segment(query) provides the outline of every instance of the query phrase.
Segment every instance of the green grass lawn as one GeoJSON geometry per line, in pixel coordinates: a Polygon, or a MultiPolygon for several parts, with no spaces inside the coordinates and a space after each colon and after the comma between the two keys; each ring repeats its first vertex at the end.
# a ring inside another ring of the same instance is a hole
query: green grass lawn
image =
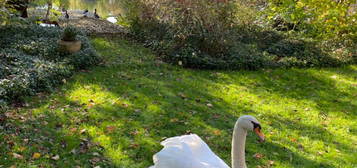
{"type": "Polygon", "coordinates": [[[103,65],[76,74],[52,94],[42,94],[26,99],[25,107],[14,108],[6,113],[6,121],[0,121],[0,167],[77,167],[110,167],[143,168],[152,165],[152,155],[161,149],[160,143],[164,138],[191,133],[196,133],[206,142],[216,154],[230,164],[231,138],[234,123],[239,116],[246,114],[253,115],[262,123],[263,131],[266,135],[266,143],[257,143],[257,137],[250,133],[247,139],[246,157],[248,167],[292,167],[307,168],[334,167],[353,168],[357,167],[357,65],[340,68],[283,69],[254,71],[213,71],[185,69],[158,61],[150,50],[123,40],[110,40],[96,37],[92,42],[105,61],[103,65]],[[253,154],[262,154],[262,158],[254,158],[253,154]]]}

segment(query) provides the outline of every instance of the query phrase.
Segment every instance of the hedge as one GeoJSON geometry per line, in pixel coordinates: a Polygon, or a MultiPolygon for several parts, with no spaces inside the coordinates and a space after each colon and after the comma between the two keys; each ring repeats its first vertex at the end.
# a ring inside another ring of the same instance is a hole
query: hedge
{"type": "Polygon", "coordinates": [[[37,25],[10,25],[1,27],[0,28],[0,106],[4,107],[7,104],[16,101],[22,100],[24,96],[33,95],[38,92],[51,90],[56,86],[62,83],[62,80],[72,75],[76,70],[88,68],[90,66],[97,64],[100,60],[96,52],[91,45],[88,38],[81,31],[76,38],[82,42],[82,48],[79,52],[72,54],[60,52],[58,48],[58,41],[62,34],[63,30],[55,27],[41,27],[37,25]]]}

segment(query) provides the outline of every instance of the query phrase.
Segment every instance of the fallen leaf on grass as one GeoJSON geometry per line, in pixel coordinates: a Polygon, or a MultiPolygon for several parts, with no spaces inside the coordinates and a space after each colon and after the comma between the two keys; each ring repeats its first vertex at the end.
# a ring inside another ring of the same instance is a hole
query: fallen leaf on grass
{"type": "Polygon", "coordinates": [[[187,96],[183,93],[179,93],[178,95],[183,99],[187,98],[187,96]]]}
{"type": "Polygon", "coordinates": [[[180,120],[177,118],[174,118],[170,119],[170,122],[178,122],[180,120]]]}
{"type": "Polygon", "coordinates": [[[215,130],[214,129],[213,134],[217,136],[220,135],[221,135],[221,131],[219,130],[215,130]]]}
{"type": "Polygon", "coordinates": [[[36,152],[35,152],[32,157],[33,159],[37,159],[41,157],[41,154],[36,152]]]}
{"type": "Polygon", "coordinates": [[[77,130],[77,128],[71,128],[70,131],[71,133],[75,133],[77,130]]]}
{"type": "Polygon", "coordinates": [[[93,156],[99,156],[101,155],[97,152],[92,153],[93,156]]]}
{"type": "Polygon", "coordinates": [[[123,103],[122,106],[126,108],[129,107],[129,104],[123,103]]]}
{"type": "Polygon", "coordinates": [[[271,167],[274,163],[274,161],[273,160],[269,160],[268,163],[271,167]]]}
{"type": "Polygon", "coordinates": [[[116,127],[114,126],[107,126],[106,129],[108,133],[111,133],[115,131],[116,127]]]}
{"type": "Polygon", "coordinates": [[[15,153],[13,153],[13,157],[17,159],[23,159],[23,156],[19,154],[15,153]]]}
{"type": "Polygon", "coordinates": [[[82,134],[86,132],[86,129],[82,129],[80,132],[80,134],[82,134]]]}
{"type": "Polygon", "coordinates": [[[213,118],[217,119],[220,118],[220,115],[218,114],[214,114],[213,117],[213,118]]]}
{"type": "Polygon", "coordinates": [[[140,133],[138,132],[140,131],[136,130],[129,133],[132,135],[138,135],[140,133]]]}
{"type": "Polygon", "coordinates": [[[19,150],[21,152],[25,151],[26,149],[26,147],[20,147],[19,150]]]}
{"type": "Polygon", "coordinates": [[[95,103],[90,103],[86,106],[89,108],[91,108],[95,106],[95,103]]]}
{"type": "Polygon", "coordinates": [[[70,153],[75,154],[77,153],[77,150],[76,149],[72,149],[70,152],[70,153]]]}
{"type": "Polygon", "coordinates": [[[302,144],[298,144],[298,148],[301,150],[304,150],[304,146],[302,144]]]}
{"type": "Polygon", "coordinates": [[[259,159],[263,158],[264,155],[259,153],[257,153],[253,155],[254,158],[259,159]]]}
{"type": "Polygon", "coordinates": [[[93,164],[97,164],[96,163],[102,160],[98,157],[95,157],[93,158],[89,161],[93,164]]]}
{"type": "Polygon", "coordinates": [[[130,147],[133,148],[137,148],[141,145],[137,144],[131,144],[130,147]]]}
{"type": "Polygon", "coordinates": [[[58,155],[56,155],[50,158],[53,160],[57,160],[56,161],[60,159],[60,156],[58,155]]]}
{"type": "Polygon", "coordinates": [[[293,142],[297,142],[297,139],[293,138],[289,139],[293,142]]]}

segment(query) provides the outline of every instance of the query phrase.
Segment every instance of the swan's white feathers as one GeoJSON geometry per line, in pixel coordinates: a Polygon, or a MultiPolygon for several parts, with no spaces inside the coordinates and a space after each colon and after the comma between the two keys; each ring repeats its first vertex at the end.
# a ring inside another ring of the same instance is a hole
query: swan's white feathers
{"type": "MultiPolygon", "coordinates": [[[[216,155],[212,151],[209,147],[200,137],[195,134],[186,135],[169,138],[160,143],[164,146],[162,150],[153,156],[154,164],[155,165],[149,168],[229,168],[229,166],[225,163],[216,155]]],[[[253,131],[254,125],[252,122],[259,124],[258,120],[254,117],[249,115],[242,115],[237,121],[234,128],[232,148],[232,158],[233,167],[239,167],[246,168],[245,161],[245,138],[247,131],[253,131]]]]}
{"type": "Polygon", "coordinates": [[[199,137],[195,134],[190,134],[192,135],[187,135],[170,138],[167,139],[161,143],[164,147],[159,153],[155,154],[153,158],[156,165],[150,168],[210,168],[229,168],[219,157],[215,155],[204,141],[199,137]]]}

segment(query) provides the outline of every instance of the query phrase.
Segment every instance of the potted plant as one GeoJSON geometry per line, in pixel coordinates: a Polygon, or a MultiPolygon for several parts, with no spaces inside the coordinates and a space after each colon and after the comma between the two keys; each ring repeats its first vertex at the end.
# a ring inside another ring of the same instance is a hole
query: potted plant
{"type": "Polygon", "coordinates": [[[77,40],[76,37],[78,33],[77,29],[75,27],[69,26],[65,28],[61,39],[59,42],[60,51],[61,50],[66,52],[73,53],[78,52],[81,48],[81,41],[77,40]]]}

